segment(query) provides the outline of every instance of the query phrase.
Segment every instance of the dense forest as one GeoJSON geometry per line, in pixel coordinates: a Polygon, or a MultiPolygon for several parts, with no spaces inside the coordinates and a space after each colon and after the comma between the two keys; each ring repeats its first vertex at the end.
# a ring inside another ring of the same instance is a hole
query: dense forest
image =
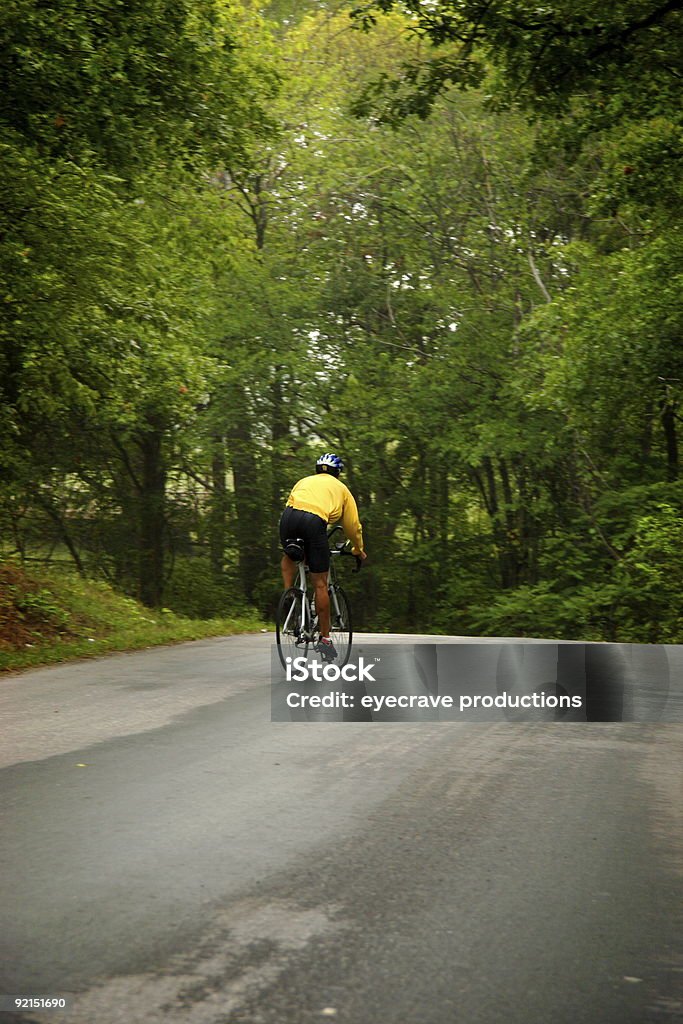
{"type": "Polygon", "coordinates": [[[364,522],[369,567],[348,582],[358,625],[371,629],[683,643],[683,509],[678,450],[683,389],[681,196],[683,16],[678,2],[554,0],[540,8],[527,0],[378,0],[370,3],[221,0],[5,0],[0,11],[0,390],[0,540],[6,560],[63,560],[154,607],[202,617],[251,606],[268,615],[280,588],[277,521],[290,487],[324,450],[340,452],[364,522]]]}

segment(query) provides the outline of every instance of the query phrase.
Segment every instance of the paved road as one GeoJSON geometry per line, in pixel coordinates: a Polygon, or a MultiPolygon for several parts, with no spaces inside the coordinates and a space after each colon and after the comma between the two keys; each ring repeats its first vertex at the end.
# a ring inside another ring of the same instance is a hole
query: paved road
{"type": "Polygon", "coordinates": [[[270,723],[268,637],[254,636],[206,641],[1,678],[3,737],[0,767],[0,994],[72,994],[69,1013],[15,1018],[86,1024],[311,1024],[329,1019],[344,1024],[666,1024],[683,1020],[683,804],[681,790],[683,725],[622,724],[270,723]]]}

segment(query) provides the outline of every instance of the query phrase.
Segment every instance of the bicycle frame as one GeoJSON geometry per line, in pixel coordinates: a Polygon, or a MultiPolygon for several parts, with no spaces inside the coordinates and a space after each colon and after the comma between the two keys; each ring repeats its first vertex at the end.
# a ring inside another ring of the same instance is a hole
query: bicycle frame
{"type": "MultiPolygon", "coordinates": [[[[315,605],[315,597],[308,586],[307,574],[309,570],[304,562],[298,562],[291,587],[285,590],[278,605],[276,630],[278,651],[281,663],[286,669],[289,656],[301,653],[307,656],[309,644],[316,645],[320,637],[319,620],[315,605]]],[[[360,567],[360,558],[348,550],[348,542],[344,541],[331,547],[328,586],[330,610],[330,636],[335,646],[340,665],[345,665],[350,655],[353,633],[353,626],[351,608],[346,594],[337,581],[337,558],[343,555],[357,559],[355,573],[360,567]]],[[[340,527],[335,527],[327,533],[329,540],[340,527]]]]}
{"type": "MultiPolygon", "coordinates": [[[[297,572],[298,578],[293,584],[294,589],[300,591],[297,601],[293,603],[284,625],[285,629],[292,625],[292,616],[297,609],[299,620],[299,635],[302,642],[314,642],[318,625],[318,616],[315,606],[314,596],[309,599],[308,592],[307,574],[309,570],[305,562],[301,561],[297,565],[297,572]]],[[[342,611],[337,595],[337,583],[335,559],[343,554],[350,554],[343,545],[330,550],[330,564],[328,580],[328,591],[330,598],[330,616],[332,620],[342,621],[342,611]]],[[[337,531],[341,531],[341,526],[335,526],[328,533],[328,541],[337,531]]]]}
{"type": "MultiPolygon", "coordinates": [[[[293,586],[299,591],[297,602],[293,603],[285,623],[285,628],[290,627],[295,608],[299,613],[300,634],[302,642],[314,642],[318,624],[318,616],[315,606],[314,596],[309,599],[307,578],[308,568],[303,561],[297,564],[298,579],[293,586]]],[[[337,586],[336,571],[333,558],[342,554],[341,550],[332,550],[330,554],[330,566],[328,584],[328,591],[330,598],[330,614],[340,620],[342,614],[336,591],[337,586]]]]}
{"type": "Polygon", "coordinates": [[[300,562],[297,567],[298,571],[298,583],[293,584],[299,592],[297,600],[293,602],[285,623],[285,628],[288,628],[292,623],[292,618],[298,611],[299,619],[299,637],[301,641],[308,642],[312,641],[313,631],[313,623],[311,623],[311,630],[307,630],[307,623],[310,618],[311,614],[308,601],[306,573],[307,569],[304,563],[300,562]]]}

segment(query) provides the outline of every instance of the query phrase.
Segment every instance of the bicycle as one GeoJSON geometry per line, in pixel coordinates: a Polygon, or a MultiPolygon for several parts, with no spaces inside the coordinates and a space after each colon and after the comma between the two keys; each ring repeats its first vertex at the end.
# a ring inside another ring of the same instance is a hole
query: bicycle
{"type": "MultiPolygon", "coordinates": [[[[287,668],[287,658],[307,657],[309,646],[318,642],[320,635],[314,597],[308,593],[307,575],[309,570],[303,559],[303,545],[301,545],[301,556],[298,560],[298,582],[281,595],[278,605],[276,623],[276,638],[279,656],[283,667],[287,668]]],[[[353,557],[356,561],[355,573],[359,571],[362,560],[348,549],[348,541],[336,544],[331,550],[328,593],[330,598],[330,637],[338,653],[335,663],[341,668],[348,662],[351,652],[353,634],[350,604],[346,595],[336,578],[335,558],[345,556],[353,557]]],[[[336,525],[328,533],[328,542],[341,527],[336,525]]]]}

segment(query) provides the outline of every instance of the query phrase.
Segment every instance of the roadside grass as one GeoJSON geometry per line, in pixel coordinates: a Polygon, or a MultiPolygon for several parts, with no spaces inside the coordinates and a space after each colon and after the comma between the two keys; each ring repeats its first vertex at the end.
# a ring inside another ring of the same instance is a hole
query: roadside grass
{"type": "Polygon", "coordinates": [[[128,650],[228,634],[257,631],[266,627],[255,612],[241,611],[234,615],[209,619],[189,619],[168,610],[152,611],[131,598],[116,592],[105,582],[82,578],[72,571],[60,569],[24,571],[16,562],[0,561],[0,671],[9,671],[128,650]]]}

